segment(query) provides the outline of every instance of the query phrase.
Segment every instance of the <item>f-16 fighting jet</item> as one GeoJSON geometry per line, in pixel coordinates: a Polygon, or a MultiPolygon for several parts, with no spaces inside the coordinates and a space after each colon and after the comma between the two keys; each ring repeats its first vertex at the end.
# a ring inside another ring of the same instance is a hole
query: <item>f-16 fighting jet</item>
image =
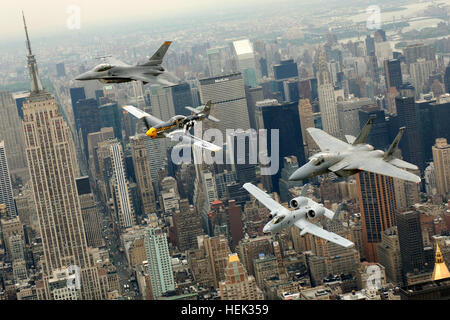
{"type": "Polygon", "coordinates": [[[95,67],[91,70],[80,75],[74,80],[81,80],[79,81],[90,80],[98,80],[104,83],[120,83],[134,81],[142,81],[144,85],[148,83],[159,84],[166,86],[174,85],[174,83],[161,78],[161,74],[170,75],[161,65],[164,57],[172,41],[165,41],[151,58],[146,61],[146,62],[134,65],[129,65],[116,59],[108,58],[109,62],[100,64],[95,67]]]}
{"type": "Polygon", "coordinates": [[[289,210],[274,200],[266,193],[251,183],[246,183],[242,186],[266,207],[270,210],[271,219],[263,228],[263,233],[278,233],[283,229],[294,225],[302,230],[300,236],[308,233],[347,248],[354,246],[354,243],[334,233],[330,232],[311,222],[312,219],[324,216],[333,221],[337,220],[339,213],[338,211],[335,213],[305,196],[307,189],[307,185],[303,188],[301,196],[291,199],[290,206],[295,210],[289,210]]]}
{"type": "Polygon", "coordinates": [[[130,113],[137,118],[143,120],[147,128],[146,135],[151,138],[169,138],[174,141],[182,142],[184,144],[193,144],[205,149],[216,152],[222,149],[221,147],[201,139],[187,132],[194,126],[195,122],[207,119],[214,122],[218,122],[220,121],[209,114],[211,109],[212,104],[209,100],[206,105],[197,107],[198,108],[185,107],[193,113],[191,116],[175,115],[167,121],[163,121],[131,105],[123,106],[125,111],[130,113]]]}
{"type": "Polygon", "coordinates": [[[371,117],[362,130],[357,138],[349,135],[346,135],[347,143],[336,138],[317,128],[307,128],[308,132],[320,148],[321,152],[315,154],[309,158],[309,162],[298,169],[288,178],[292,181],[307,179],[319,175],[332,172],[341,177],[347,177],[362,171],[370,172],[417,183],[421,181],[420,177],[401,168],[417,170],[417,166],[402,160],[394,157],[394,153],[397,149],[401,138],[404,132],[405,127],[400,128],[399,132],[391,145],[387,151],[377,150],[366,142],[374,117],[371,117]]]}

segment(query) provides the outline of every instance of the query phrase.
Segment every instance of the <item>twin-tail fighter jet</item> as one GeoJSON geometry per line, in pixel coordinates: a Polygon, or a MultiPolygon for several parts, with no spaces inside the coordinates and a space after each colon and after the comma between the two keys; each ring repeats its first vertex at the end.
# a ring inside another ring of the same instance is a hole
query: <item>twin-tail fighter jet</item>
{"type": "Polygon", "coordinates": [[[294,225],[303,231],[299,234],[303,236],[308,233],[347,248],[353,247],[354,243],[334,233],[330,232],[311,222],[311,220],[323,216],[335,222],[338,218],[340,210],[335,213],[309,198],[306,197],[307,185],[303,188],[301,196],[291,199],[289,204],[294,210],[289,210],[274,200],[266,193],[251,183],[246,183],[242,186],[266,207],[270,210],[271,219],[263,228],[263,233],[278,233],[283,229],[294,225]]]}
{"type": "Polygon", "coordinates": [[[193,135],[188,132],[194,125],[197,122],[206,119],[215,122],[221,121],[210,115],[212,103],[209,100],[205,105],[195,108],[189,107],[185,107],[193,113],[188,116],[180,115],[176,115],[166,121],[163,121],[133,106],[129,105],[123,106],[123,109],[137,118],[143,120],[146,126],[147,130],[145,135],[151,138],[169,138],[173,141],[177,141],[185,145],[192,144],[205,149],[216,152],[222,149],[221,147],[201,139],[193,135]]]}
{"type": "MultiPolygon", "coordinates": [[[[120,83],[134,81],[142,81],[144,85],[148,83],[166,86],[174,85],[174,83],[162,78],[161,75],[165,75],[172,76],[162,66],[163,58],[172,42],[166,40],[151,58],[144,62],[134,65],[129,65],[119,60],[112,58],[107,58],[108,63],[103,63],[98,65],[91,70],[78,76],[75,80],[85,81],[88,80],[98,80],[104,83],[120,83]]],[[[173,75],[172,78],[176,78],[173,75]]]]}
{"type": "Polygon", "coordinates": [[[357,138],[346,134],[347,143],[334,137],[323,131],[316,128],[307,128],[308,132],[320,148],[321,152],[315,154],[309,158],[309,162],[298,169],[288,178],[292,181],[297,181],[332,172],[341,177],[345,177],[353,175],[361,171],[365,171],[417,183],[421,181],[421,177],[402,169],[409,169],[418,170],[417,166],[402,160],[394,157],[394,154],[397,149],[401,138],[405,130],[405,127],[400,128],[399,132],[387,151],[375,150],[373,146],[366,143],[374,117],[371,117],[362,130],[357,138]]]}

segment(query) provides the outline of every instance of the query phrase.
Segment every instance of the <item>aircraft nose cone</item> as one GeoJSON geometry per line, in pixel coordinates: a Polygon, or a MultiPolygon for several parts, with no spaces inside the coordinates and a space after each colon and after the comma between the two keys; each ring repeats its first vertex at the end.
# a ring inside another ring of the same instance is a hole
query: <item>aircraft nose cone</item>
{"type": "Polygon", "coordinates": [[[265,225],[263,229],[263,233],[268,233],[269,231],[269,226],[267,225],[265,225]]]}
{"type": "Polygon", "coordinates": [[[299,168],[290,176],[288,180],[291,181],[295,181],[302,180],[306,178],[304,172],[303,168],[299,168]]]}
{"type": "Polygon", "coordinates": [[[84,73],[75,78],[75,80],[81,80],[79,81],[85,80],[89,80],[90,78],[90,77],[88,73],[84,73]]]}

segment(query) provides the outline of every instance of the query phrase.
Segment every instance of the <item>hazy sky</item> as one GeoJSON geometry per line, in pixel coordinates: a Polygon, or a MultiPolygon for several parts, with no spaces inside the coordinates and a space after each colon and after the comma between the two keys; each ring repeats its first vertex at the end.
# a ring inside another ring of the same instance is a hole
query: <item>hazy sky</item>
{"type": "MultiPolygon", "coordinates": [[[[37,36],[47,33],[61,33],[68,30],[67,21],[77,21],[70,19],[71,15],[68,11],[71,7],[80,9],[80,29],[91,27],[95,25],[106,25],[114,23],[121,25],[134,20],[157,19],[164,17],[168,19],[174,19],[181,14],[188,14],[198,12],[226,9],[243,4],[247,6],[256,3],[261,3],[261,0],[141,0],[1,0],[0,11],[0,40],[7,40],[23,36],[23,29],[21,15],[21,10],[24,10],[28,26],[33,35],[37,36]]],[[[267,3],[270,0],[262,0],[267,3]]]]}

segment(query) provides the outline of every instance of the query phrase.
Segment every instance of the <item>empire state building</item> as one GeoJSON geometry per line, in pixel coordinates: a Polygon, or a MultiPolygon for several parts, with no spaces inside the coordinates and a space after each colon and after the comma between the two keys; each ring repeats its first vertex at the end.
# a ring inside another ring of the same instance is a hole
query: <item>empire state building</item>
{"type": "Polygon", "coordinates": [[[29,98],[23,104],[23,129],[25,136],[25,147],[29,170],[30,180],[32,186],[42,240],[44,256],[42,261],[43,281],[41,293],[37,293],[40,299],[52,299],[52,294],[47,283],[54,274],[71,266],[78,266],[81,270],[81,281],[80,296],[84,299],[102,299],[105,295],[101,291],[97,270],[93,265],[88,253],[88,249],[75,178],[78,173],[74,143],[70,130],[59,111],[55,97],[43,89],[39,76],[36,60],[32,53],[26,25],[24,17],[24,22],[28,53],[28,65],[31,81],[31,90],[29,98]]]}

